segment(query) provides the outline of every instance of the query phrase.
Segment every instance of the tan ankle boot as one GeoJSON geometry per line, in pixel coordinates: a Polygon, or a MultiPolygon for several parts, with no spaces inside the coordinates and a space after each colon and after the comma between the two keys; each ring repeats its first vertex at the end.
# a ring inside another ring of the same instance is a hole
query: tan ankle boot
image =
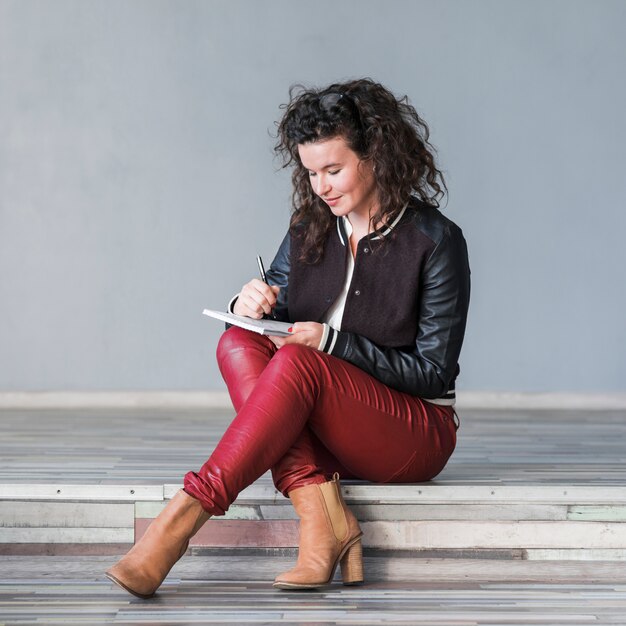
{"type": "Polygon", "coordinates": [[[331,582],[337,565],[340,561],[343,584],[355,584],[363,582],[361,539],[362,533],[355,517],[347,507],[340,492],[339,477],[336,473],[333,480],[319,485],[310,485],[293,490],[289,495],[300,521],[299,553],[296,567],[289,571],[278,576],[275,580],[274,587],[285,589],[305,589],[316,588],[331,582]]]}
{"type": "Polygon", "coordinates": [[[132,594],[141,598],[152,597],[172,567],[186,551],[190,539],[210,517],[204,510],[197,499],[193,498],[181,489],[151,524],[144,535],[123,558],[105,573],[108,578],[132,594]]]}

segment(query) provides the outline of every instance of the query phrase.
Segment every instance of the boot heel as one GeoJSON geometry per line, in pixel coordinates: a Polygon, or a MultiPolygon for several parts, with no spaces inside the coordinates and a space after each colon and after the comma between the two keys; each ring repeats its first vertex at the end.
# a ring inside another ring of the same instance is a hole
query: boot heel
{"type": "Polygon", "coordinates": [[[340,563],[342,579],[344,585],[351,585],[358,584],[363,582],[362,547],[361,541],[360,539],[352,545],[341,559],[340,563]]]}

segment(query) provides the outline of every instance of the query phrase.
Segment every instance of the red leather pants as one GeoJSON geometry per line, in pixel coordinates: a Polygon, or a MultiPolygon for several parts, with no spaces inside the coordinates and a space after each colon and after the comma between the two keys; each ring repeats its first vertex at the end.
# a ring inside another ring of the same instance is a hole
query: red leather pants
{"type": "Polygon", "coordinates": [[[431,479],[442,470],[455,447],[456,431],[452,407],[439,406],[390,388],[358,368],[338,358],[305,346],[289,345],[277,349],[267,337],[232,326],[223,334],[217,349],[218,362],[237,414],[209,458],[199,471],[187,473],[184,480],[184,490],[200,501],[208,513],[222,515],[241,491],[271,468],[276,488],[285,495],[294,488],[327,481],[333,472],[338,471],[342,478],[358,478],[376,482],[421,482],[431,479]]]}

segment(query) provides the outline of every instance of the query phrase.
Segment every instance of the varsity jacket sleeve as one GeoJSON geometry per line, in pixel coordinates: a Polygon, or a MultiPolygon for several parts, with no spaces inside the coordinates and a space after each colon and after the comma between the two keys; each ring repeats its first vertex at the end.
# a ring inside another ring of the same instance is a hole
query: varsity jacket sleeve
{"type": "Polygon", "coordinates": [[[418,330],[415,345],[403,349],[382,347],[365,337],[358,334],[334,330],[330,326],[322,350],[352,363],[394,389],[428,399],[443,398],[454,389],[454,381],[458,372],[458,362],[465,330],[470,290],[470,272],[466,244],[460,229],[453,225],[444,235],[425,263],[419,305],[418,330]]]}
{"type": "Polygon", "coordinates": [[[269,268],[266,272],[266,276],[268,284],[280,287],[276,305],[273,311],[276,318],[281,321],[293,321],[288,318],[288,286],[290,267],[290,243],[291,239],[289,231],[284,238],[269,268]]]}

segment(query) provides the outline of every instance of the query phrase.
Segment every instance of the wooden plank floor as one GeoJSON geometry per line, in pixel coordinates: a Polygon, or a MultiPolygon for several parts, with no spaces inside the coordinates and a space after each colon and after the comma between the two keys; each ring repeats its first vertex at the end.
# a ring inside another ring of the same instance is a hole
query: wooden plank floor
{"type": "MultiPolygon", "coordinates": [[[[418,582],[376,582],[357,587],[346,587],[334,584],[322,590],[307,592],[285,592],[273,589],[269,580],[235,580],[236,567],[220,574],[216,567],[207,573],[206,559],[189,558],[183,567],[178,566],[153,599],[144,601],[132,597],[103,578],[104,557],[92,558],[42,557],[30,559],[12,557],[0,565],[0,624],[153,624],[345,624],[431,624],[457,626],[484,625],[573,625],[624,624],[626,620],[626,581],[624,577],[586,582],[483,580],[484,575],[470,580],[441,579],[442,569],[435,563],[429,564],[435,578],[418,582]]],[[[593,569],[588,572],[593,580],[593,569]]]]}
{"type": "MultiPolygon", "coordinates": [[[[0,441],[0,483],[139,484],[179,484],[187,470],[198,468],[211,452],[234,414],[228,410],[159,411],[125,410],[69,410],[1,410],[0,415],[2,434],[0,441]]],[[[537,485],[626,486],[626,411],[462,411],[457,449],[447,466],[434,482],[441,485],[537,485]]],[[[270,481],[268,474],[260,480],[270,481]]]]}
{"type": "MultiPolygon", "coordinates": [[[[32,556],[0,556],[0,625],[17,624],[362,624],[537,625],[626,624],[626,567],[615,558],[626,558],[621,538],[613,551],[597,550],[598,555],[608,554],[608,561],[557,561],[566,550],[536,550],[535,562],[519,548],[503,550],[504,558],[490,550],[470,558],[426,558],[366,557],[367,585],[355,589],[335,585],[321,592],[283,593],[270,587],[274,575],[291,565],[294,555],[217,555],[200,547],[176,566],[157,597],[150,601],[135,600],[109,583],[101,574],[115,556],[32,556]]],[[[232,417],[231,411],[86,411],[0,410],[0,483],[29,486],[65,484],[89,486],[136,485],[146,490],[178,485],[186,471],[202,464],[232,417]]],[[[485,489],[487,494],[511,487],[540,490],[556,485],[595,492],[626,487],[626,411],[467,411],[462,413],[458,447],[447,467],[432,485],[444,488],[436,496],[436,505],[416,505],[409,519],[431,520],[432,529],[453,527],[455,519],[464,520],[463,503],[453,508],[444,501],[448,488],[485,489]]],[[[626,512],[623,503],[608,512],[564,500],[561,504],[546,502],[519,505],[512,501],[495,517],[491,505],[470,511],[477,529],[495,519],[561,521],[583,519],[623,523],[626,512]]],[[[99,502],[80,504],[81,525],[91,526],[91,516],[105,527],[116,527],[136,515],[150,517],[159,504],[147,501],[134,505],[136,513],[121,501],[101,512],[99,502]]],[[[0,510],[8,532],[19,535],[21,520],[28,506],[41,508],[36,499],[19,503],[20,498],[7,498],[0,510]]],[[[65,506],[47,501],[46,522],[68,533],[65,506]]],[[[258,481],[261,492],[272,485],[268,474],[258,481]]],[[[272,506],[262,504],[264,520],[272,518],[272,506]]],[[[246,508],[233,512],[246,520],[246,508]]],[[[448,547],[432,551],[444,557],[448,547]]],[[[368,520],[366,506],[359,514],[368,520]]]]}

